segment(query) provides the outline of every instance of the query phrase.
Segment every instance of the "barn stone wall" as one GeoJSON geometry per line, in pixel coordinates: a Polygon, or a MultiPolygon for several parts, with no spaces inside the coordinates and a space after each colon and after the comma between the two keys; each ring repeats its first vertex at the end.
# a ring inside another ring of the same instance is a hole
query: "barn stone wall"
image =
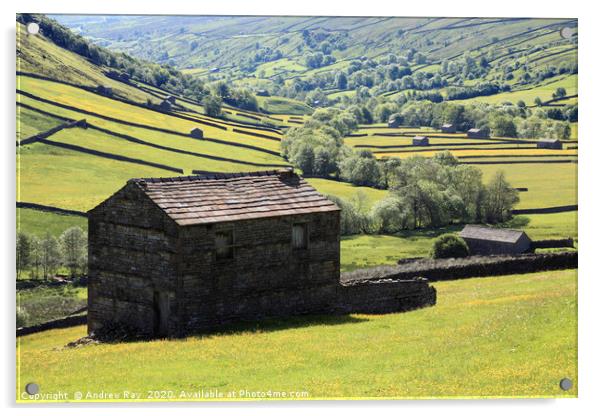
{"type": "MultiPolygon", "coordinates": [[[[155,324],[154,320],[153,301],[154,291],[158,289],[166,291],[174,298],[177,284],[177,251],[178,237],[176,225],[133,184],[128,184],[108,200],[89,212],[88,254],[89,258],[88,303],[88,332],[97,331],[108,323],[118,323],[134,328],[141,334],[151,335],[155,324]]],[[[174,317],[172,327],[177,324],[174,317]]]]}
{"type": "Polygon", "coordinates": [[[181,265],[180,310],[181,332],[217,326],[224,323],[242,320],[254,320],[269,316],[282,316],[323,311],[336,299],[340,270],[339,212],[327,212],[310,214],[187,227],[182,229],[181,237],[182,259],[181,265]],[[216,260],[214,247],[215,233],[234,229],[235,250],[234,259],[216,260]],[[309,242],[307,249],[292,249],[292,225],[296,223],[307,223],[309,242]]]}

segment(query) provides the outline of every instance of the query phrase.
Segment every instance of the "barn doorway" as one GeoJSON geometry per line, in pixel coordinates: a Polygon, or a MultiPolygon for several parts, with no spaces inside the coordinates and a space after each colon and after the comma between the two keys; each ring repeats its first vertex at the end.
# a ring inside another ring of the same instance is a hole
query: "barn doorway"
{"type": "Polygon", "coordinates": [[[154,294],[153,305],[154,317],[153,321],[154,327],[154,337],[164,337],[168,335],[169,309],[169,297],[167,292],[163,291],[155,291],[154,294]]]}

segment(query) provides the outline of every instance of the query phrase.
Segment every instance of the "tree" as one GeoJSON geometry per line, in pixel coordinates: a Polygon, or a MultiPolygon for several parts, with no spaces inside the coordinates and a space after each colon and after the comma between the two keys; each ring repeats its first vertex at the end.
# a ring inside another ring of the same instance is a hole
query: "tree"
{"type": "Polygon", "coordinates": [[[503,171],[497,171],[486,187],[485,202],[484,206],[485,212],[485,220],[489,223],[496,223],[508,220],[511,216],[511,210],[519,201],[518,191],[511,186],[507,181],[503,171]]]}
{"type": "Polygon", "coordinates": [[[220,98],[214,95],[207,95],[204,99],[204,109],[207,116],[213,117],[217,117],[221,116],[222,108],[222,102],[220,98]]]}
{"type": "Polygon", "coordinates": [[[469,248],[464,240],[455,234],[445,234],[438,237],[434,242],[431,252],[431,256],[434,258],[459,258],[469,256],[469,248]]]}
{"type": "Polygon", "coordinates": [[[32,257],[32,249],[31,240],[30,236],[22,232],[17,232],[16,251],[16,256],[17,278],[21,278],[21,272],[25,270],[31,263],[32,257]]]}
{"type": "Polygon", "coordinates": [[[562,87],[558,87],[552,96],[555,99],[560,99],[565,97],[567,93],[566,94],[566,89],[562,87]]]}
{"type": "Polygon", "coordinates": [[[348,85],[348,81],[347,78],[344,73],[340,72],[336,75],[335,82],[339,90],[346,90],[348,85]]]}
{"type": "Polygon", "coordinates": [[[69,268],[71,277],[73,278],[77,275],[77,271],[81,271],[85,268],[84,263],[86,259],[87,243],[87,237],[80,227],[71,227],[62,233],[60,239],[60,243],[65,266],[69,268]]]}
{"type": "Polygon", "coordinates": [[[45,237],[41,242],[41,263],[43,271],[43,275],[44,279],[48,279],[53,274],[57,271],[56,270],[61,263],[61,255],[59,243],[57,239],[53,236],[47,233],[45,237]]]}
{"type": "Polygon", "coordinates": [[[541,107],[543,103],[540,97],[536,97],[534,100],[534,104],[539,107],[541,107]]]}
{"type": "Polygon", "coordinates": [[[39,271],[42,264],[42,254],[41,241],[37,236],[33,235],[30,237],[31,247],[31,277],[35,279],[39,279],[39,271]]]}
{"type": "Polygon", "coordinates": [[[314,174],[314,160],[315,162],[314,152],[311,146],[307,143],[302,143],[293,157],[292,161],[296,166],[302,170],[304,174],[309,175],[314,174]]]}

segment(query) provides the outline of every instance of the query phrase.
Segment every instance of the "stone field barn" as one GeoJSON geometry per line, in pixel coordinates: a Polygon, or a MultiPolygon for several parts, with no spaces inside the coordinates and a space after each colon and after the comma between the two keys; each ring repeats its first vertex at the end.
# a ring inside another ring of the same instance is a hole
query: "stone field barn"
{"type": "Polygon", "coordinates": [[[91,334],[109,324],[122,325],[141,335],[155,337],[184,335],[193,331],[213,329],[227,323],[301,314],[387,313],[435,304],[435,291],[425,279],[399,280],[394,279],[340,282],[340,222],[338,206],[320,194],[291,170],[272,171],[224,174],[207,174],[186,177],[133,179],[113,195],[89,212],[89,254],[88,329],[91,334]]]}
{"type": "Polygon", "coordinates": [[[531,250],[531,241],[525,232],[520,230],[496,228],[474,225],[466,225],[460,233],[460,237],[465,240],[469,248],[471,255],[490,255],[513,254],[519,254],[527,252],[531,250]]]}

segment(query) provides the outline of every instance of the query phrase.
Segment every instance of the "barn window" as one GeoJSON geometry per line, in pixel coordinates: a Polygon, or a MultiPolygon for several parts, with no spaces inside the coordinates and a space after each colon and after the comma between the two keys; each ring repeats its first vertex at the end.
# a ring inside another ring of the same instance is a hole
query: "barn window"
{"type": "Polygon", "coordinates": [[[306,223],[297,223],[293,224],[292,233],[292,245],[294,249],[306,249],[308,246],[308,227],[306,223]]]}
{"type": "Polygon", "coordinates": [[[218,260],[228,259],[232,259],[234,256],[234,234],[233,230],[228,230],[224,231],[216,232],[215,236],[216,256],[218,260]]]}

